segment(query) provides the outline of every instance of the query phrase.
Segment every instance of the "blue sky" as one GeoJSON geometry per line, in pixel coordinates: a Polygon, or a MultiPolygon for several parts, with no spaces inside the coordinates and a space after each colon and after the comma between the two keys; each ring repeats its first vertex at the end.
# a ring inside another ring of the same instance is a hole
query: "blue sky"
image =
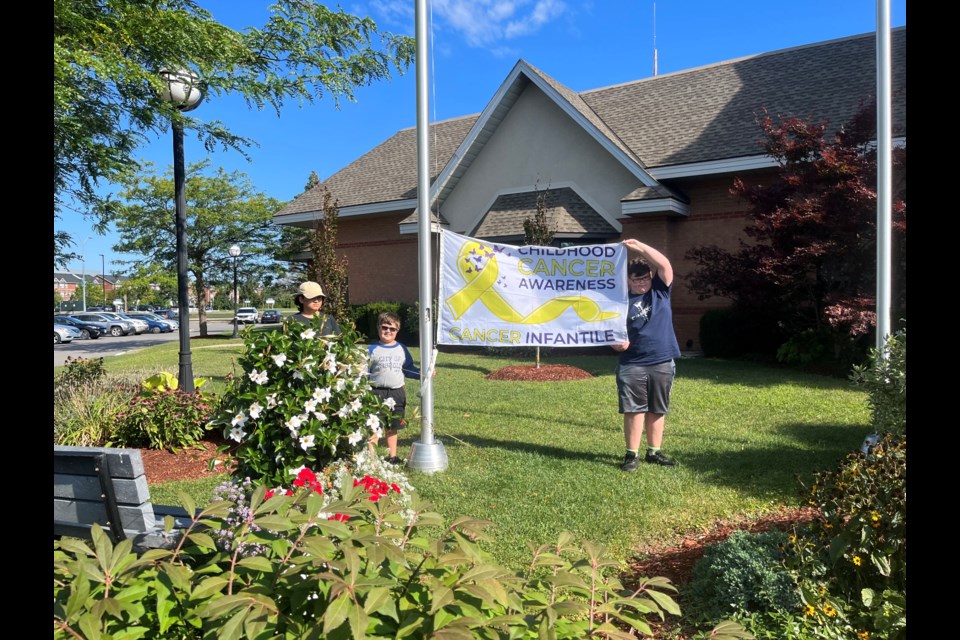
{"type": "MultiPolygon", "coordinates": [[[[430,122],[480,113],[516,62],[522,58],[576,92],[653,77],[656,48],[657,76],[775,50],[875,31],[877,23],[877,3],[873,0],[805,0],[796,3],[744,0],[723,3],[712,0],[433,0],[429,3],[431,40],[429,54],[430,122]]],[[[355,102],[334,103],[326,98],[301,108],[295,103],[287,104],[278,119],[276,112],[251,109],[235,96],[206,101],[192,114],[199,119],[220,120],[235,133],[260,143],[249,150],[250,163],[235,151],[208,154],[194,137],[185,139],[185,160],[189,163],[209,157],[213,166],[246,173],[257,190],[285,202],[301,193],[311,171],[325,179],[401,129],[416,126],[415,70],[411,68],[403,75],[356,91],[355,102]]],[[[73,250],[86,255],[85,266],[78,259],[68,266],[76,272],[113,272],[112,263],[130,257],[113,251],[115,235],[98,236],[80,215],[68,213],[55,227],[70,232],[77,242],[73,250]]],[[[382,31],[414,35],[413,0],[374,0],[340,3],[346,12],[370,16],[382,31]]],[[[237,30],[264,24],[269,4],[252,0],[199,0],[220,22],[237,30]]],[[[162,170],[172,164],[172,141],[169,134],[158,136],[137,155],[162,170]]],[[[890,27],[906,26],[906,0],[889,0],[890,27]]]]}

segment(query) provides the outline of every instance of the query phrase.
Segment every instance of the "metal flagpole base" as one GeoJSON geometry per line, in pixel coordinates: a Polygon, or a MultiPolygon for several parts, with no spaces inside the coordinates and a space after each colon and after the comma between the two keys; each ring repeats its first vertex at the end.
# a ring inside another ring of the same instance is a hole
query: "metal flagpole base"
{"type": "Polygon", "coordinates": [[[428,444],[417,441],[412,443],[408,465],[410,469],[430,474],[440,471],[446,470],[448,465],[448,458],[442,443],[436,441],[432,444],[428,444]]]}

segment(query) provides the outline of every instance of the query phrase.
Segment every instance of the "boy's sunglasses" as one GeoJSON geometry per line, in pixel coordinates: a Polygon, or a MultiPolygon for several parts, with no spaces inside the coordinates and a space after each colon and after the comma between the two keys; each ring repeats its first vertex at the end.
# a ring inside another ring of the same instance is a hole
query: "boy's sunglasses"
{"type": "Polygon", "coordinates": [[[390,332],[396,332],[398,329],[395,327],[384,325],[382,325],[379,327],[381,331],[390,332]]]}

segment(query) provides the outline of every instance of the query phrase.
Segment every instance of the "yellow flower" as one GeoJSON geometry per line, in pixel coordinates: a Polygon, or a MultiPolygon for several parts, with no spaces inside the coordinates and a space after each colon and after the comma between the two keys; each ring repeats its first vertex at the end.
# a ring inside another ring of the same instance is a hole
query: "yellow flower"
{"type": "Polygon", "coordinates": [[[867,631],[861,631],[857,633],[857,636],[858,640],[869,640],[870,636],[869,632],[867,631]]]}
{"type": "Polygon", "coordinates": [[[795,544],[797,540],[797,538],[795,535],[791,535],[790,537],[789,535],[789,542],[795,544]]]}
{"type": "Polygon", "coordinates": [[[813,616],[814,615],[816,610],[815,609],[812,605],[807,605],[804,607],[804,611],[805,615],[809,616],[813,616]]]}
{"type": "Polygon", "coordinates": [[[854,556],[852,560],[853,563],[857,566],[861,566],[862,562],[861,558],[858,556],[854,556]]]}
{"type": "Polygon", "coordinates": [[[880,515],[877,511],[872,511],[871,514],[871,520],[875,522],[879,521],[880,519],[880,515]]]}
{"type": "Polygon", "coordinates": [[[837,611],[829,604],[824,604],[823,609],[824,613],[829,617],[834,617],[837,615],[837,611]]]}

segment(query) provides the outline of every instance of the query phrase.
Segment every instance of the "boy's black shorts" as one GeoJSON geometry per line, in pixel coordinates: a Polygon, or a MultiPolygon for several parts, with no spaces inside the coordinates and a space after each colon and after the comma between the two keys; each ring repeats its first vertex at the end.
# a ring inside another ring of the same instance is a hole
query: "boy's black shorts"
{"type": "Polygon", "coordinates": [[[404,418],[405,417],[406,397],[404,387],[394,389],[386,388],[374,388],[371,389],[377,397],[384,401],[388,398],[393,398],[395,405],[390,418],[390,422],[387,429],[392,430],[398,430],[403,429],[406,425],[404,418]]]}

